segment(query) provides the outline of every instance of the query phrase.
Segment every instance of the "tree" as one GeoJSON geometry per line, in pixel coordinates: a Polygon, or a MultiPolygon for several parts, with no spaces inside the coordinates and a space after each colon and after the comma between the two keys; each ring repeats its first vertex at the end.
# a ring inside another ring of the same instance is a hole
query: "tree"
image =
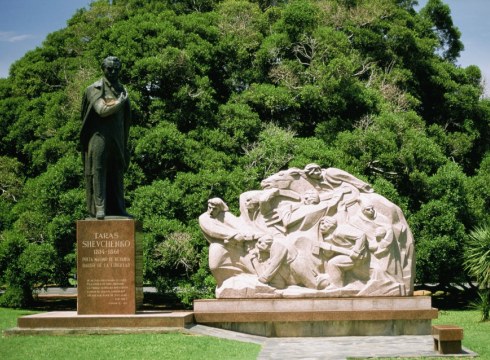
{"type": "Polygon", "coordinates": [[[464,48],[464,46],[460,40],[461,33],[454,25],[450,14],[451,14],[449,6],[440,0],[429,0],[426,5],[421,11],[421,15],[428,18],[433,24],[435,28],[435,34],[439,41],[440,48],[445,59],[452,61],[456,60],[460,53],[464,48]]]}
{"type": "Polygon", "coordinates": [[[480,289],[480,299],[477,303],[477,308],[481,311],[482,317],[482,321],[488,321],[490,318],[490,226],[487,224],[476,228],[470,233],[465,251],[464,262],[464,267],[472,277],[476,279],[480,289]]]}
{"type": "Polygon", "coordinates": [[[32,288],[50,282],[66,284],[75,270],[75,220],[85,217],[83,181],[78,141],[81,96],[84,88],[100,77],[100,61],[110,54],[122,59],[121,81],[127,86],[135,115],[128,145],[133,156],[125,181],[128,210],[143,222],[145,237],[145,279],[163,291],[184,290],[178,295],[189,304],[193,296],[209,296],[214,285],[207,266],[207,246],[196,221],[211,197],[221,196],[237,215],[239,193],[258,188],[263,177],[284,168],[315,162],[324,167],[339,167],[372,184],[376,190],[401,206],[414,232],[419,261],[417,282],[434,281],[445,286],[463,279],[463,250],[470,230],[488,221],[490,158],[490,101],[482,97],[481,72],[475,65],[463,69],[454,63],[462,47],[459,32],[452,22],[449,8],[439,0],[432,0],[417,14],[411,0],[323,0],[259,1],[255,0],[165,1],[122,0],[93,2],[89,8],[75,12],[67,27],[49,35],[42,45],[14,63],[8,78],[0,80],[0,282],[11,295],[3,295],[3,303],[19,305],[29,300],[32,288]],[[51,259],[48,265],[37,261],[44,256],[51,259]]]}

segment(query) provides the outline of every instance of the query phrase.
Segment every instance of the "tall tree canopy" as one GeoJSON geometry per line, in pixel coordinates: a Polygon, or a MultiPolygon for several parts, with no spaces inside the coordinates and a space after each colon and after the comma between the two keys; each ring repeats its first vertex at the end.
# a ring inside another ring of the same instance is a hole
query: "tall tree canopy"
{"type": "Polygon", "coordinates": [[[489,220],[490,197],[489,100],[483,97],[482,76],[476,65],[463,68],[454,63],[463,47],[458,29],[452,23],[449,7],[438,0],[430,0],[418,14],[413,8],[415,0],[282,0],[216,0],[196,1],[116,0],[93,2],[88,10],[78,10],[62,30],[49,34],[41,47],[29,52],[11,67],[9,77],[0,81],[0,280],[8,287],[0,302],[17,305],[29,300],[32,287],[50,283],[65,284],[75,271],[75,221],[85,217],[82,169],[78,140],[81,95],[85,87],[101,76],[100,63],[108,55],[118,56],[124,65],[120,75],[130,94],[135,116],[130,138],[132,161],[126,179],[126,194],[130,212],[143,222],[145,233],[145,280],[163,291],[178,288],[184,302],[207,293],[214,285],[207,268],[207,247],[196,220],[205,209],[208,197],[222,197],[236,214],[239,193],[258,187],[260,179],[283,168],[315,162],[325,167],[339,167],[373,184],[374,189],[402,207],[415,234],[418,264],[417,281],[447,284],[465,279],[461,259],[469,230],[489,220]]]}

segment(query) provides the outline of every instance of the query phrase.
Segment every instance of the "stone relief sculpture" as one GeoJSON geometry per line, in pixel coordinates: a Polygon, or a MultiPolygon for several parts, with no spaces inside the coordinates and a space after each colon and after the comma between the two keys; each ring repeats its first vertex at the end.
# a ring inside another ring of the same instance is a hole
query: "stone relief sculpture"
{"type": "Polygon", "coordinates": [[[200,226],[209,244],[209,266],[217,282],[216,298],[336,297],[359,296],[404,296],[413,294],[414,263],[413,236],[399,207],[375,192],[370,185],[342,170],[334,168],[322,169],[318,164],[307,164],[304,169],[291,168],[272,175],[261,182],[262,189],[248,191],[240,195],[240,213],[238,217],[230,213],[223,199],[215,198],[208,200],[208,211],[199,217],[200,226]]]}

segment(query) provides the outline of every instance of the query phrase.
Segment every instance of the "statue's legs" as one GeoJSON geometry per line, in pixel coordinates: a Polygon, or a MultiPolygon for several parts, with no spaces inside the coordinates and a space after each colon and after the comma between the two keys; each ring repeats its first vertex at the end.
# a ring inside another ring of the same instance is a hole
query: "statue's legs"
{"type": "Polygon", "coordinates": [[[275,239],[271,246],[270,253],[270,259],[269,264],[265,271],[261,275],[258,280],[263,283],[269,283],[280,269],[281,265],[286,264],[288,252],[288,249],[284,243],[279,239],[275,239]]]}
{"type": "Polygon", "coordinates": [[[233,261],[232,257],[233,258],[239,257],[239,254],[234,254],[228,250],[225,246],[220,243],[211,243],[209,247],[209,264],[210,270],[217,282],[217,287],[221,286],[223,282],[227,279],[239,274],[243,273],[243,269],[240,268],[238,263],[233,261]]]}
{"type": "Polygon", "coordinates": [[[300,253],[296,258],[290,265],[291,272],[293,276],[296,283],[292,285],[300,285],[309,288],[314,289],[318,288],[318,284],[317,279],[318,274],[315,270],[311,258],[307,257],[300,253]]]}
{"type": "Polygon", "coordinates": [[[343,279],[343,273],[353,268],[354,264],[353,260],[349,256],[343,255],[337,255],[328,261],[327,266],[327,273],[330,278],[331,284],[337,288],[340,288],[344,286],[343,279]]]}
{"type": "Polygon", "coordinates": [[[89,156],[91,160],[93,179],[92,177],[93,195],[93,199],[95,206],[95,217],[98,219],[104,219],[106,211],[106,194],[107,190],[106,187],[107,169],[106,164],[107,160],[106,143],[105,139],[100,134],[96,133],[92,137],[89,144],[89,156]]]}
{"type": "Polygon", "coordinates": [[[127,216],[125,205],[124,196],[124,173],[121,162],[117,157],[112,156],[108,160],[107,168],[108,167],[106,183],[107,183],[106,206],[106,214],[110,215],[127,216]]]}

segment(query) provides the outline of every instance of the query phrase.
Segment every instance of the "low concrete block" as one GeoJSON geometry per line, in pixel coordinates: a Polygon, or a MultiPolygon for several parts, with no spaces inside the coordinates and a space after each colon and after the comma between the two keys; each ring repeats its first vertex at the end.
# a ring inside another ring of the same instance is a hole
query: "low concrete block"
{"type": "Polygon", "coordinates": [[[433,325],[432,328],[432,334],[434,341],[434,350],[439,352],[441,354],[457,354],[462,353],[461,341],[463,338],[463,328],[453,325],[433,325]]]}
{"type": "Polygon", "coordinates": [[[79,315],[74,311],[60,311],[58,312],[50,312],[20,317],[17,322],[19,328],[24,329],[57,328],[69,328],[73,329],[80,328],[137,328],[160,327],[183,327],[194,322],[193,313],[188,311],[162,312],[140,312],[136,314],[126,315],[79,315]]]}

